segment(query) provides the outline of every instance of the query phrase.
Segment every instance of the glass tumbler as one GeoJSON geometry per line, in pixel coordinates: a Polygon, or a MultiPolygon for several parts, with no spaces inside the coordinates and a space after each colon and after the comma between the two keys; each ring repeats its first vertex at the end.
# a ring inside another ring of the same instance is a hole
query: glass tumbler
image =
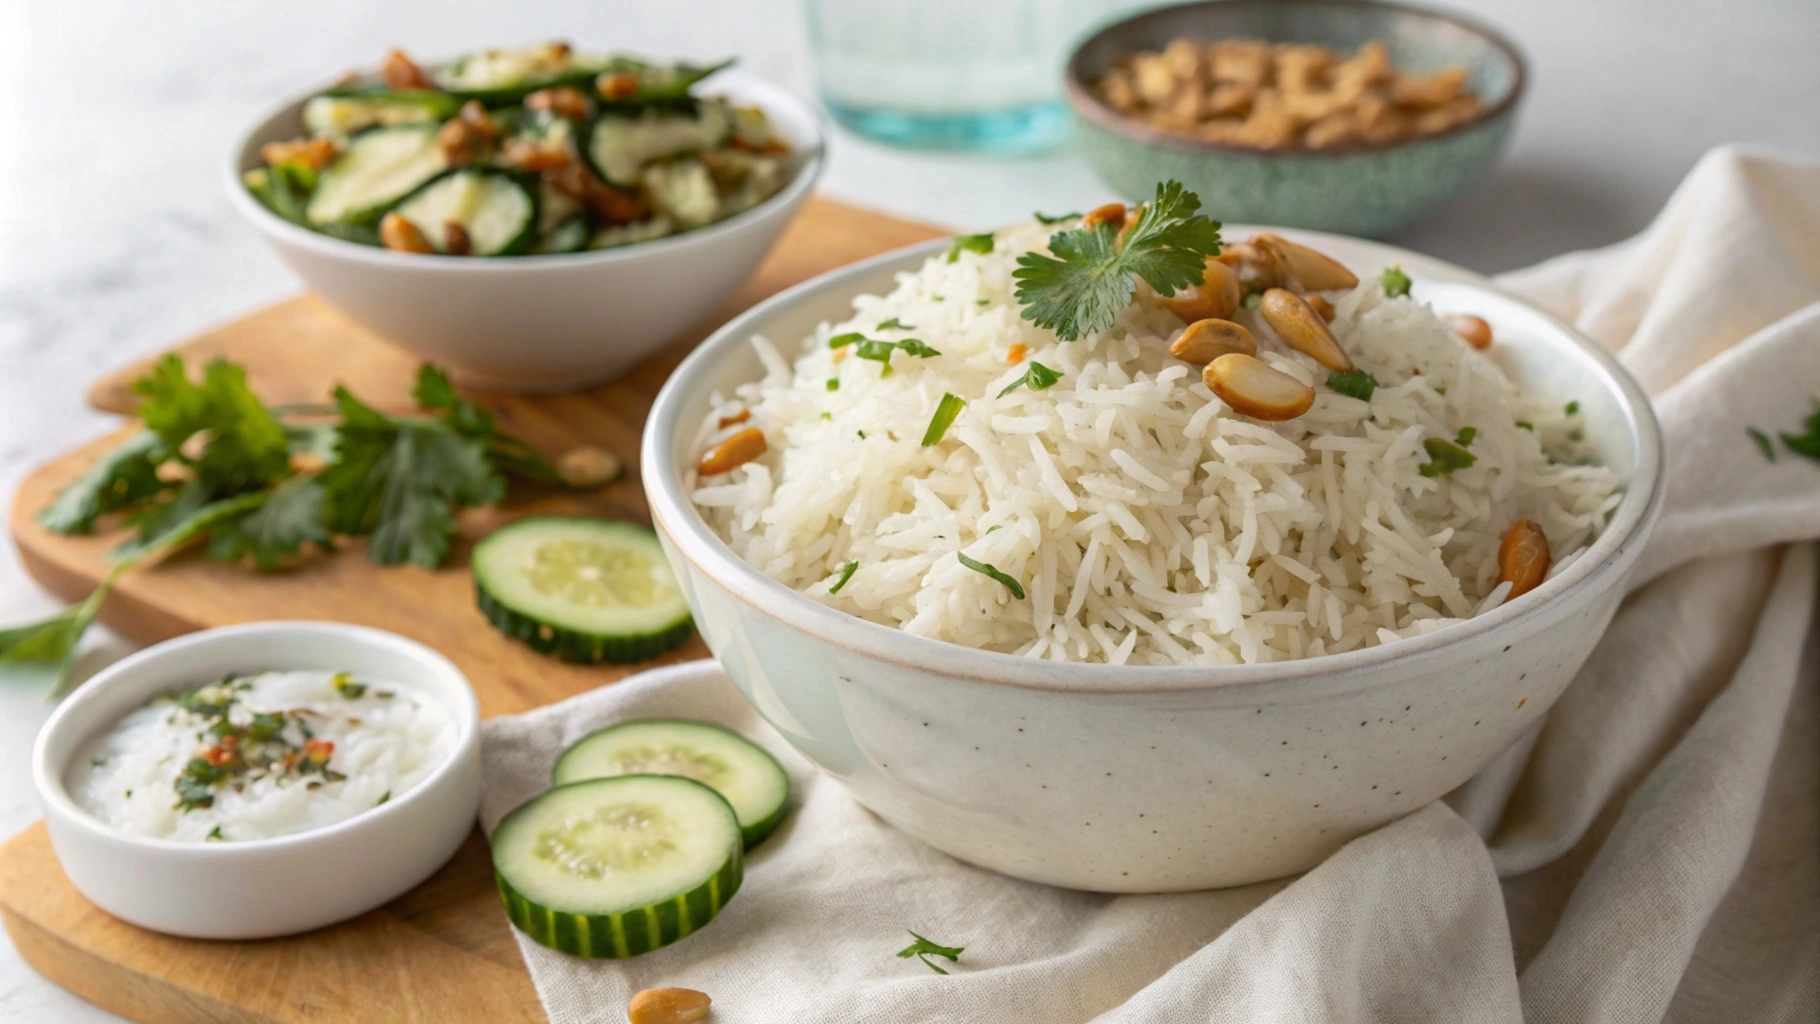
{"type": "Polygon", "coordinates": [[[849,129],[884,142],[914,147],[973,150],[1012,154],[1039,151],[1058,144],[1066,135],[1068,118],[1061,96],[1062,66],[1077,35],[1109,5],[1106,0],[805,0],[807,27],[822,99],[835,120],[849,129]]]}

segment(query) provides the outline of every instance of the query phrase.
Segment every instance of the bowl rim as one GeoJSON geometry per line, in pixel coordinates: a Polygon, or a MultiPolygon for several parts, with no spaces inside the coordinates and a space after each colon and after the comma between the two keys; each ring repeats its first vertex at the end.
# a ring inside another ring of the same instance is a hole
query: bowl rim
{"type": "MultiPolygon", "coordinates": [[[[1609,350],[1550,314],[1471,271],[1384,243],[1294,228],[1254,226],[1318,245],[1324,240],[1369,247],[1401,266],[1416,280],[1466,284],[1524,308],[1592,361],[1600,372],[1597,385],[1613,398],[1635,451],[1635,463],[1623,495],[1601,535],[1565,572],[1490,612],[1399,642],[1319,657],[1258,664],[1141,666],[1035,660],[910,634],[824,605],[770,578],[738,556],[706,522],[684,493],[672,443],[683,407],[732,348],[745,344],[763,318],[826,290],[886,269],[909,271],[951,244],[947,237],[906,246],[811,278],[746,310],[709,336],[672,372],[650,409],[641,443],[641,472],[653,526],[670,541],[677,555],[740,601],[801,633],[850,652],[952,680],[1061,693],[1115,695],[1237,690],[1284,682],[1309,684],[1338,678],[1354,679],[1394,662],[1414,662],[1501,637],[1569,607],[1564,598],[1597,585],[1614,586],[1641,554],[1636,538],[1648,535],[1659,515],[1666,490],[1662,434],[1648,396],[1609,350]]],[[[1253,225],[1233,225],[1235,232],[1253,230],[1253,225]]]]}
{"type": "Polygon", "coordinates": [[[1388,0],[1203,0],[1155,8],[1101,26],[1072,50],[1064,70],[1064,91],[1074,111],[1095,126],[1134,141],[1184,152],[1249,156],[1263,158],[1314,158],[1384,152],[1465,133],[1507,115],[1519,102],[1528,84],[1528,65],[1521,51],[1510,39],[1486,23],[1454,11],[1388,0]],[[1448,23],[1482,39],[1510,60],[1514,78],[1506,95],[1497,103],[1484,107],[1471,117],[1434,134],[1386,142],[1356,142],[1324,148],[1274,148],[1186,137],[1136,121],[1106,104],[1084,81],[1081,65],[1083,54],[1105,37],[1139,23],[1178,17],[1187,8],[1279,7],[1344,9],[1375,8],[1411,17],[1448,23]]]}
{"type": "Polygon", "coordinates": [[[508,268],[579,267],[616,263],[725,236],[779,210],[792,208],[825,174],[828,130],[821,111],[781,86],[736,68],[727,68],[705,79],[702,83],[720,82],[758,94],[754,102],[767,109],[785,109],[808,129],[810,139],[799,151],[800,161],[792,180],[776,193],[751,208],[712,224],[666,237],[605,249],[574,252],[478,258],[432,253],[402,253],[332,237],[284,220],[251,196],[242,180],[244,157],[254,138],[264,133],[277,120],[301,109],[302,104],[334,85],[326,83],[292,95],[270,108],[236,136],[223,163],[223,181],[232,206],[258,229],[288,244],[306,248],[325,256],[393,268],[434,268],[459,273],[496,273],[508,268]]]}
{"type": "Polygon", "coordinates": [[[53,712],[38,732],[32,753],[32,780],[47,817],[53,816],[93,838],[153,852],[212,858],[251,857],[329,842],[357,829],[382,828],[459,772],[478,753],[480,715],[477,697],[468,678],[451,660],[426,644],[383,629],[338,622],[306,620],[271,620],[204,629],[154,644],[113,663],[85,682],[53,712]],[[259,839],[211,843],[201,843],[129,834],[111,826],[77,803],[63,781],[70,764],[51,765],[49,747],[54,737],[75,727],[68,724],[111,687],[130,685],[141,667],[193,648],[204,648],[244,636],[277,633],[299,633],[320,638],[325,652],[348,640],[369,644],[403,658],[419,660],[457,684],[462,699],[443,702],[458,726],[449,755],[425,778],[401,796],[321,828],[259,839]]]}

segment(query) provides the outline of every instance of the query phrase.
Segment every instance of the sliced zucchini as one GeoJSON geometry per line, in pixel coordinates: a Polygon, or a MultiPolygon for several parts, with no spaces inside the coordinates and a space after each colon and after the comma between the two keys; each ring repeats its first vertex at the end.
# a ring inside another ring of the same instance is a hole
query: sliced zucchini
{"type": "Polygon", "coordinates": [[[731,117],[726,106],[716,101],[704,101],[695,105],[693,113],[645,108],[637,117],[604,113],[597,118],[588,138],[587,155],[597,173],[606,181],[620,187],[632,187],[638,183],[641,170],[650,163],[667,158],[717,147],[724,143],[731,130],[731,117]]]}
{"type": "Polygon", "coordinates": [[[724,798],[705,785],[678,776],[630,775],[559,786],[527,802],[503,817],[491,838],[496,884],[509,919],[530,938],[553,949],[583,957],[625,959],[681,940],[706,925],[738,890],[743,877],[743,845],[736,817],[724,798]]]}
{"type": "Polygon", "coordinates": [[[718,218],[720,206],[720,196],[712,175],[704,162],[689,156],[650,165],[642,174],[642,184],[654,210],[673,219],[682,231],[703,226],[718,218]]]}
{"type": "Polygon", "coordinates": [[[319,225],[337,222],[362,223],[376,220],[399,201],[445,170],[448,162],[436,139],[438,127],[435,123],[372,129],[351,139],[345,151],[322,171],[305,213],[310,223],[319,225]]]}
{"type": "Polygon", "coordinates": [[[305,105],[301,115],[309,135],[346,138],[373,127],[385,127],[441,121],[453,115],[460,102],[448,93],[426,89],[390,90],[372,87],[330,90],[312,98],[305,105]]]}
{"type": "Polygon", "coordinates": [[[454,170],[430,182],[399,204],[396,212],[416,226],[439,252],[447,252],[447,224],[459,223],[469,238],[469,255],[494,256],[516,253],[528,247],[536,236],[537,206],[532,190],[517,174],[490,168],[470,167],[454,170]]]}
{"type": "Polygon", "coordinates": [[[642,526],[605,519],[549,516],[528,518],[499,529],[476,546],[471,559],[479,606],[493,626],[539,651],[581,663],[641,661],[667,651],[686,639],[692,628],[689,608],[653,532],[642,526]]]}
{"type": "Polygon", "coordinates": [[[676,224],[667,216],[659,215],[631,224],[606,226],[597,231],[589,241],[588,248],[597,250],[617,247],[649,241],[676,233],[676,224]]]}
{"type": "Polygon", "coordinates": [[[655,719],[626,722],[594,732],[567,749],[556,762],[552,778],[556,786],[592,779],[644,774],[684,776],[711,787],[728,801],[736,815],[748,850],[772,833],[788,811],[789,779],[779,763],[766,751],[739,734],[715,724],[684,720],[655,719]]]}
{"type": "Polygon", "coordinates": [[[535,254],[553,254],[577,252],[586,248],[589,238],[589,232],[585,217],[577,215],[569,218],[553,228],[543,233],[531,252],[535,254]]]}
{"type": "Polygon", "coordinates": [[[476,99],[490,106],[514,103],[538,89],[564,85],[584,86],[609,61],[605,58],[577,54],[561,43],[547,43],[524,47],[478,51],[458,58],[447,67],[432,73],[437,85],[462,99],[476,99]]]}

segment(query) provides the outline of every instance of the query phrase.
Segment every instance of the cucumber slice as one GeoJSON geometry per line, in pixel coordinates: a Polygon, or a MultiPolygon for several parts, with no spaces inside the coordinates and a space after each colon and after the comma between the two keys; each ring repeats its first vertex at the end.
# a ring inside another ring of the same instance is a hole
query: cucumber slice
{"type": "Polygon", "coordinates": [[[639,525],[603,519],[550,516],[526,518],[496,531],[476,546],[471,559],[480,610],[497,629],[537,650],[581,663],[641,661],[669,650],[687,638],[692,628],[689,608],[653,532],[639,525]]]}
{"type": "Polygon", "coordinates": [[[585,218],[580,216],[573,216],[545,233],[531,251],[535,254],[551,254],[570,253],[583,250],[587,245],[589,234],[585,218]]]}
{"type": "Polygon", "coordinates": [[[653,208],[674,221],[682,231],[703,226],[716,220],[720,206],[720,199],[715,182],[706,165],[698,158],[681,158],[652,165],[643,172],[642,183],[653,208]]]}
{"type": "Polygon", "coordinates": [[[790,781],[778,762],[765,750],[735,732],[710,723],[684,720],[653,719],[626,722],[592,733],[566,750],[557,760],[552,777],[556,786],[592,779],[644,774],[683,776],[708,785],[725,798],[735,811],[748,850],[770,835],[786,815],[790,781]]]}
{"type": "Polygon", "coordinates": [[[676,232],[676,225],[668,217],[660,215],[636,223],[603,227],[595,233],[588,243],[589,249],[608,249],[648,241],[667,236],[676,232]]]}
{"type": "Polygon", "coordinates": [[[648,108],[635,117],[602,113],[590,131],[586,152],[597,173],[606,181],[620,187],[631,187],[638,184],[641,170],[650,163],[671,157],[714,148],[725,142],[732,129],[731,117],[725,104],[713,101],[696,103],[693,114],[648,108]]]}
{"type": "Polygon", "coordinates": [[[396,212],[417,227],[440,253],[447,250],[447,223],[459,223],[468,234],[471,256],[493,256],[511,254],[527,248],[534,239],[538,208],[532,191],[517,175],[503,170],[469,167],[452,171],[424,186],[398,205],[396,212]]]}
{"type": "Polygon", "coordinates": [[[385,127],[441,121],[454,114],[460,101],[446,93],[425,89],[391,90],[367,87],[330,90],[310,99],[303,108],[302,118],[309,135],[347,138],[374,126],[385,127]]]}
{"type": "Polygon", "coordinates": [[[725,149],[702,155],[700,159],[708,165],[720,195],[718,216],[723,219],[756,206],[777,193],[786,183],[786,163],[779,157],[749,153],[736,149],[725,149]]]}
{"type": "Polygon", "coordinates": [[[496,884],[510,921],[530,938],[553,949],[583,957],[624,959],[682,940],[709,922],[737,891],[743,878],[742,841],[732,808],[711,787],[677,776],[634,775],[562,785],[528,801],[502,818],[491,839],[496,884]]]}
{"type": "Polygon", "coordinates": [[[337,222],[362,223],[376,220],[397,202],[446,169],[446,157],[436,141],[438,126],[434,123],[373,129],[351,139],[346,150],[323,170],[305,213],[310,223],[318,225],[337,222]]]}

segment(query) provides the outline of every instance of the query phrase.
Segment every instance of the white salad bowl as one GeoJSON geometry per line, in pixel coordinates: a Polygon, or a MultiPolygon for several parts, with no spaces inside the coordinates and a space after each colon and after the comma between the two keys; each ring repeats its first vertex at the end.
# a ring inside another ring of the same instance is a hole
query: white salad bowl
{"type": "Polygon", "coordinates": [[[1350,839],[1436,800],[1480,771],[1547,711],[1584,662],[1612,616],[1662,501],[1662,440],[1647,398],[1607,351],[1474,274],[1403,250],[1348,238],[1283,230],[1367,276],[1394,262],[1413,276],[1417,296],[1443,312],[1480,314],[1494,325],[1498,341],[1490,352],[1523,388],[1583,407],[1587,439],[1627,487],[1603,534],[1580,558],[1535,590],[1482,616],[1388,645],[1300,661],[1225,667],[1143,667],[1052,663],[948,644],[872,623],[828,607],[771,580],[737,556],[694,508],[682,480],[711,399],[763,374],[748,338],[761,333],[789,352],[820,323],[846,319],[856,294],[883,294],[947,241],[907,248],[815,278],[742,314],[703,343],[673,374],[654,404],[643,438],[642,469],[653,518],[703,637],[747,699],[787,740],[885,820],[955,857],[1021,878],[1091,891],[1171,892],[1241,884],[1306,871],[1350,839]]]}
{"type": "Polygon", "coordinates": [[[464,383],[483,388],[538,391],[576,390],[618,376],[714,310],[754,269],[810,195],[823,170],[823,139],[818,116],[810,106],[784,89],[732,70],[704,82],[703,94],[723,95],[762,108],[794,152],[793,176],[784,189],[752,209],[699,229],[644,243],[581,253],[480,258],[398,253],[317,234],[274,215],[246,190],[241,174],[261,165],[261,145],[302,135],[301,108],[319,89],[291,100],[257,123],[235,146],[223,169],[230,203],[266,238],[311,291],[344,315],[416,356],[446,366],[464,383]]]}
{"type": "Polygon", "coordinates": [[[449,660],[421,644],[381,630],[324,622],[267,622],[208,630],[168,641],[136,653],[96,675],[60,706],[41,729],[33,753],[33,776],[54,851],[69,881],[93,903],[121,920],[159,932],[205,939],[251,939],[298,933],[348,919],[384,904],[422,882],[449,859],[474,826],[479,794],[478,704],[466,678],[449,660]],[[75,803],[66,784],[73,760],[89,741],[159,694],[224,678],[264,670],[346,671],[396,684],[445,708],[458,729],[450,757],[412,790],[352,818],[320,829],[260,840],[198,844],[119,833],[75,803]]]}

